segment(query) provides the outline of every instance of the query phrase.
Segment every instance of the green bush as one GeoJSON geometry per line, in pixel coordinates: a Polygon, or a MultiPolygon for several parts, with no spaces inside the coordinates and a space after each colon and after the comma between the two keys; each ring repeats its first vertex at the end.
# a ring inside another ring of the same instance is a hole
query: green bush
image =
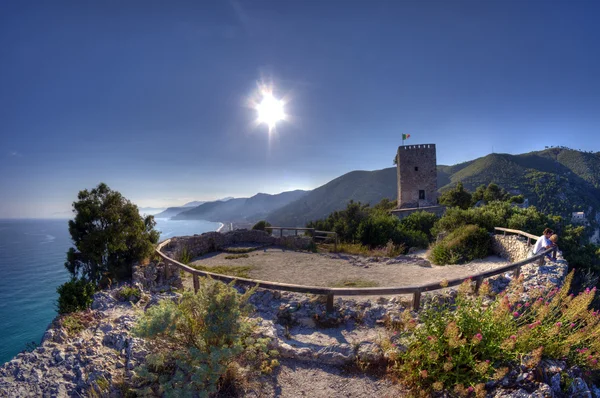
{"type": "Polygon", "coordinates": [[[491,253],[491,238],[486,230],[475,225],[467,225],[452,232],[434,246],[431,253],[430,258],[433,263],[439,265],[463,263],[472,261],[478,258],[483,258],[487,256],[491,253]]]}
{"type": "Polygon", "coordinates": [[[198,293],[185,292],[178,303],[165,300],[147,310],[134,329],[134,335],[147,339],[152,349],[146,360],[146,365],[136,370],[136,374],[153,390],[151,395],[184,396],[198,396],[205,397],[213,395],[222,387],[228,374],[235,373],[231,368],[240,367],[269,373],[277,363],[272,357],[277,354],[267,349],[268,339],[256,338],[252,336],[254,325],[247,317],[251,309],[247,302],[248,297],[254,292],[253,288],[241,296],[231,285],[203,278],[198,293]]]}
{"type": "Polygon", "coordinates": [[[485,396],[484,383],[491,379],[499,380],[507,374],[510,367],[525,366],[534,374],[541,358],[564,358],[569,366],[576,365],[585,370],[600,370],[600,340],[596,337],[600,331],[600,320],[596,312],[589,308],[596,289],[588,290],[576,296],[568,295],[573,275],[571,271],[562,288],[544,291],[540,289],[529,291],[530,301],[520,302],[523,290],[522,279],[511,282],[511,293],[499,295],[493,302],[484,305],[483,296],[491,290],[485,281],[478,296],[473,293],[473,283],[469,280],[460,286],[456,302],[440,304],[433,301],[421,311],[416,319],[407,310],[401,317],[402,321],[394,325],[395,335],[383,344],[386,354],[391,360],[391,370],[406,384],[423,392],[449,390],[462,397],[473,391],[479,397],[485,396]]]}
{"type": "Polygon", "coordinates": [[[391,239],[396,243],[395,235],[400,223],[399,219],[395,216],[383,214],[378,214],[370,216],[360,223],[357,233],[358,240],[363,244],[372,248],[386,245],[387,241],[391,239]]]}
{"type": "Polygon", "coordinates": [[[431,241],[433,236],[432,233],[432,229],[437,221],[440,220],[438,216],[432,213],[423,211],[420,211],[413,213],[408,216],[400,221],[403,230],[407,230],[420,231],[427,235],[427,239],[431,241]]]}
{"type": "Polygon", "coordinates": [[[256,230],[265,231],[270,234],[272,234],[272,230],[270,229],[266,229],[266,227],[271,227],[271,224],[268,222],[264,220],[260,220],[262,221],[258,221],[252,228],[252,230],[256,230]]]}
{"type": "Polygon", "coordinates": [[[92,282],[87,282],[81,279],[73,279],[61,285],[56,289],[59,296],[57,302],[57,310],[59,314],[65,314],[82,310],[84,310],[90,307],[93,301],[93,295],[95,290],[95,286],[92,282]]]}
{"type": "Polygon", "coordinates": [[[132,301],[136,302],[137,301],[141,298],[141,294],[142,294],[139,288],[126,284],[119,289],[116,294],[118,299],[123,300],[132,301]]]}

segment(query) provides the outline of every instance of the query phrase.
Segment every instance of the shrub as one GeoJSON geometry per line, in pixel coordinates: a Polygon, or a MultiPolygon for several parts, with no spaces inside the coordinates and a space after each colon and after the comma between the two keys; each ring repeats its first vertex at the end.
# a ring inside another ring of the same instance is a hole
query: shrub
{"type": "Polygon", "coordinates": [[[272,234],[272,230],[270,229],[266,229],[266,227],[271,227],[271,224],[268,222],[264,220],[260,220],[262,221],[258,221],[252,228],[252,230],[256,230],[265,231],[270,234],[272,234]]]}
{"type": "Polygon", "coordinates": [[[390,238],[396,242],[395,235],[400,223],[399,219],[395,216],[384,214],[377,214],[368,217],[360,223],[357,233],[358,240],[364,245],[369,246],[372,248],[386,245],[387,242],[390,238]]]}
{"type": "Polygon", "coordinates": [[[465,263],[478,258],[485,258],[491,251],[491,238],[486,230],[475,225],[467,225],[462,228],[453,231],[433,247],[430,258],[433,263],[439,265],[465,263]]]}
{"type": "Polygon", "coordinates": [[[385,346],[392,363],[390,368],[404,382],[410,386],[424,391],[441,390],[453,391],[460,395],[467,391],[476,391],[478,396],[485,396],[484,382],[490,379],[500,379],[508,372],[508,368],[521,365],[535,370],[542,358],[565,358],[569,365],[577,365],[584,370],[599,369],[600,349],[600,318],[597,312],[588,309],[596,291],[588,289],[576,297],[568,294],[573,276],[571,271],[561,289],[529,291],[530,301],[520,302],[523,290],[522,279],[511,284],[512,293],[500,295],[486,306],[481,296],[490,290],[485,281],[479,295],[473,295],[473,282],[467,281],[460,286],[456,302],[440,304],[433,301],[420,312],[418,319],[414,319],[408,310],[401,316],[402,322],[395,324],[396,334],[385,346]]]}
{"type": "Polygon", "coordinates": [[[141,292],[139,288],[131,286],[127,284],[126,284],[119,289],[116,294],[118,299],[123,300],[136,302],[137,301],[141,298],[141,292]]]}
{"type": "Polygon", "coordinates": [[[250,255],[243,253],[245,254],[234,254],[225,256],[224,258],[229,260],[232,259],[248,258],[249,256],[250,255]]]}
{"type": "Polygon", "coordinates": [[[81,279],[73,279],[61,285],[56,289],[59,296],[57,302],[57,310],[59,314],[64,314],[84,310],[90,307],[93,301],[93,296],[95,289],[94,283],[84,281],[81,279]]]}
{"type": "Polygon", "coordinates": [[[83,312],[78,312],[67,314],[63,316],[59,319],[60,326],[66,331],[68,335],[73,336],[78,334],[92,324],[94,320],[94,316],[92,312],[88,311],[81,311],[83,312]]]}
{"type": "Polygon", "coordinates": [[[232,374],[237,366],[246,367],[250,370],[269,372],[278,364],[273,359],[277,352],[270,352],[267,347],[268,339],[255,338],[252,334],[254,325],[247,317],[250,310],[247,299],[254,292],[254,288],[241,295],[230,285],[203,278],[198,293],[185,292],[178,303],[166,300],[151,308],[142,316],[134,329],[134,334],[148,340],[152,348],[146,359],[147,364],[135,370],[138,376],[149,383],[155,394],[159,391],[167,396],[198,396],[205,397],[215,394],[223,385],[227,376],[232,374]]]}
{"type": "Polygon", "coordinates": [[[183,246],[178,256],[178,261],[181,263],[188,265],[192,261],[193,257],[190,250],[189,250],[187,246],[183,246]]]}
{"type": "Polygon", "coordinates": [[[435,214],[423,211],[419,211],[414,213],[413,213],[408,216],[400,221],[403,230],[409,230],[424,232],[430,241],[432,238],[432,231],[431,231],[435,224],[439,219],[435,214]]]}

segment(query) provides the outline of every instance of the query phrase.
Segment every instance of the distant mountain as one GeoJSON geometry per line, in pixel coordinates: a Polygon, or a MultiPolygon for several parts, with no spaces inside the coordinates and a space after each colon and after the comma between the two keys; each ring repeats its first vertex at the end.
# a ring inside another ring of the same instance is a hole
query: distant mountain
{"type": "MultiPolygon", "coordinates": [[[[583,152],[564,148],[551,148],[544,150],[519,155],[499,154],[492,154],[470,161],[451,166],[438,165],[438,186],[440,193],[454,186],[459,180],[472,192],[480,185],[486,185],[493,182],[515,194],[522,194],[541,211],[570,218],[571,211],[584,211],[593,217],[593,213],[600,210],[600,153],[583,152]]],[[[310,192],[301,198],[269,214],[266,218],[272,225],[285,226],[304,226],[308,221],[322,218],[334,211],[343,209],[351,199],[373,205],[384,198],[395,199],[397,195],[396,167],[373,171],[355,171],[345,174],[310,192]]]]}
{"type": "Polygon", "coordinates": [[[181,212],[172,218],[174,219],[198,219],[210,221],[235,222],[238,221],[257,221],[263,218],[269,213],[294,201],[306,195],[307,191],[296,190],[273,195],[260,193],[250,198],[236,198],[228,200],[224,202],[218,201],[205,203],[192,209],[181,212]]]}
{"type": "Polygon", "coordinates": [[[173,217],[180,213],[190,209],[189,207],[185,207],[181,206],[179,207],[170,207],[159,213],[154,215],[154,218],[168,219],[173,217]]]}
{"type": "MultiPolygon", "coordinates": [[[[187,203],[180,207],[185,207],[189,208],[192,207],[196,207],[203,204],[209,202],[207,201],[193,201],[187,203]]],[[[221,201],[224,202],[235,198],[231,197],[224,197],[226,198],[217,199],[217,201],[221,201]]]]}
{"type": "Polygon", "coordinates": [[[154,215],[161,212],[165,210],[165,208],[143,207],[139,207],[141,208],[138,208],[140,214],[145,215],[154,215]]]}
{"type": "Polygon", "coordinates": [[[396,199],[397,195],[396,176],[396,167],[373,171],[353,171],[343,175],[312,191],[301,198],[269,214],[266,219],[273,225],[282,226],[303,226],[309,221],[325,217],[334,211],[345,208],[350,199],[356,202],[375,204],[384,198],[396,199]]]}

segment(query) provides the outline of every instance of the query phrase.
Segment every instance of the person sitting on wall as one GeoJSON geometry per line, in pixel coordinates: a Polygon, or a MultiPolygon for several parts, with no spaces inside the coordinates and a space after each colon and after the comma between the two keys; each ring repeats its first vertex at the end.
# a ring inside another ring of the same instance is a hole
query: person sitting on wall
{"type": "MultiPolygon", "coordinates": [[[[557,251],[558,249],[557,245],[558,237],[556,234],[552,234],[549,239],[552,245],[552,247],[555,247],[557,251]]],[[[553,252],[552,255],[550,253],[545,256],[550,259],[556,260],[555,252],[553,252]]]]}
{"type": "Polygon", "coordinates": [[[547,228],[543,231],[543,235],[539,237],[532,249],[529,256],[530,257],[534,256],[554,246],[550,238],[554,233],[550,228],[547,228]]]}

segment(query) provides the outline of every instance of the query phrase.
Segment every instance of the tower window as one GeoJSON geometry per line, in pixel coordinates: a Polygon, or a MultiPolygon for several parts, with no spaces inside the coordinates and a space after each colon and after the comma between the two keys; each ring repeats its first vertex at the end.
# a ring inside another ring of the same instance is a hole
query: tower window
{"type": "Polygon", "coordinates": [[[425,200],[425,191],[423,190],[419,190],[419,200],[425,200]]]}
{"type": "Polygon", "coordinates": [[[416,170],[414,171],[418,171],[418,167],[416,165],[414,169],[416,170]]]}

